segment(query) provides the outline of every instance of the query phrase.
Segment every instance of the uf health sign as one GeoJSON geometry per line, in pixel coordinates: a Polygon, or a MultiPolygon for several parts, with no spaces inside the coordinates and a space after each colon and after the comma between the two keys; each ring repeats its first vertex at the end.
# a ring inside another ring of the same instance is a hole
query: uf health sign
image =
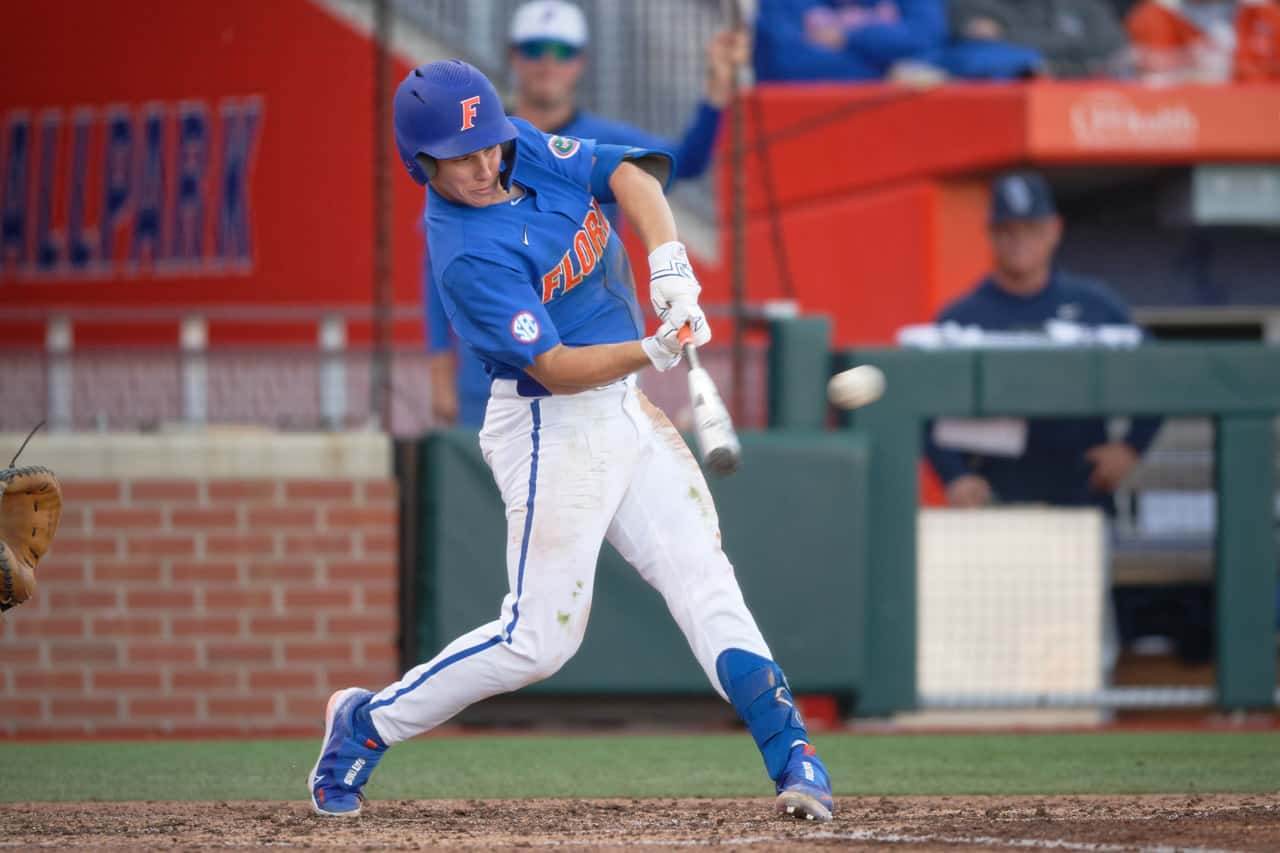
{"type": "Polygon", "coordinates": [[[213,102],[197,100],[40,109],[36,114],[18,107],[4,115],[0,160],[3,165],[0,201],[0,280],[35,279],[169,277],[249,273],[254,265],[251,179],[264,113],[261,97],[230,97],[213,102]]]}

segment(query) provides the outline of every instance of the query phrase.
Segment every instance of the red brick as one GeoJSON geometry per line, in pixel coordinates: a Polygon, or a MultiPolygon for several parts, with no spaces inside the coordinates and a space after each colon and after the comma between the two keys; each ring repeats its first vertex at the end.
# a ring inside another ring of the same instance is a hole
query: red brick
{"type": "Polygon", "coordinates": [[[139,637],[158,637],[163,629],[160,617],[131,615],[98,617],[93,619],[93,634],[98,637],[122,636],[139,637]]]}
{"type": "Polygon", "coordinates": [[[314,562],[297,560],[289,561],[274,561],[255,560],[248,563],[247,573],[250,584],[277,581],[312,582],[316,580],[317,568],[314,562]]]}
{"type": "Polygon", "coordinates": [[[286,716],[292,721],[303,723],[314,723],[323,729],[323,719],[325,711],[325,698],[321,696],[312,696],[301,694],[285,694],[285,706],[286,716]]]}
{"type": "Polygon", "coordinates": [[[81,664],[114,664],[120,659],[115,642],[107,640],[88,641],[58,640],[50,640],[48,644],[49,661],[55,666],[67,666],[81,664]]]}
{"type": "Polygon", "coordinates": [[[254,690],[317,689],[317,680],[315,671],[290,669],[291,670],[254,670],[249,672],[249,689],[254,690]]]}
{"type": "Polygon", "coordinates": [[[290,587],[285,590],[285,609],[317,607],[350,608],[352,604],[352,593],[350,589],[342,588],[319,589],[308,587],[290,587]]]}
{"type": "Polygon", "coordinates": [[[275,699],[272,695],[260,696],[230,697],[221,698],[211,697],[207,700],[207,709],[210,716],[217,715],[270,715],[275,713],[275,699]]]}
{"type": "Polygon", "coordinates": [[[350,664],[353,660],[353,645],[346,642],[287,642],[285,646],[285,661],[290,665],[297,663],[312,663],[317,662],[339,664],[350,664]]]}
{"type": "Polygon", "coordinates": [[[93,689],[103,691],[119,689],[143,689],[160,690],[163,686],[163,680],[162,673],[158,670],[123,669],[121,670],[96,670],[91,673],[91,677],[93,689]]]}
{"type": "Polygon", "coordinates": [[[362,527],[393,530],[398,523],[399,514],[395,506],[386,506],[364,507],[332,506],[326,507],[325,522],[330,529],[337,529],[362,527]]]}
{"type": "Polygon", "coordinates": [[[68,507],[64,505],[60,517],[58,530],[63,532],[76,531],[82,531],[87,525],[87,510],[83,508],[73,507],[68,507]]]}
{"type": "Polygon", "coordinates": [[[370,689],[379,689],[399,677],[398,672],[385,677],[379,677],[376,673],[375,668],[366,666],[339,666],[325,666],[321,671],[321,679],[323,688],[328,691],[332,691],[355,685],[360,685],[370,689]]]}
{"type": "Polygon", "coordinates": [[[166,610],[183,609],[188,610],[194,608],[194,594],[192,590],[176,589],[167,590],[159,589],[127,589],[126,594],[127,607],[131,609],[161,608],[166,610]]]}
{"type": "Polygon", "coordinates": [[[87,561],[84,557],[72,555],[64,556],[51,551],[49,556],[40,562],[38,569],[38,587],[47,589],[53,586],[67,586],[90,585],[87,566],[87,561]]]}
{"type": "Polygon", "coordinates": [[[116,606],[117,596],[115,589],[83,588],[68,588],[48,590],[49,609],[53,611],[111,609],[116,606]]]}
{"type": "Polygon", "coordinates": [[[249,627],[250,634],[255,637],[268,638],[277,635],[285,634],[296,635],[301,634],[308,635],[316,633],[316,617],[312,614],[301,614],[299,615],[264,615],[251,617],[249,627]]]}
{"type": "Polygon", "coordinates": [[[273,554],[275,550],[274,538],[268,534],[251,534],[247,535],[225,534],[209,534],[206,539],[206,553],[212,556],[235,555],[256,555],[269,556],[273,554]]]}
{"type": "Polygon", "coordinates": [[[195,537],[190,534],[152,534],[148,535],[133,535],[126,538],[126,552],[131,555],[143,555],[189,557],[194,556],[195,552],[195,537]]]}
{"type": "Polygon", "coordinates": [[[112,698],[56,697],[50,699],[52,716],[57,717],[90,717],[99,719],[108,718],[115,718],[118,710],[116,700],[112,698]]]}
{"type": "Polygon", "coordinates": [[[212,480],[207,483],[208,496],[211,501],[218,500],[242,501],[249,500],[271,501],[276,497],[277,483],[272,480],[212,480]]]}
{"type": "Polygon", "coordinates": [[[350,557],[353,551],[354,534],[325,534],[315,533],[307,535],[286,535],[284,542],[284,554],[289,557],[306,556],[318,556],[334,558],[350,557]]]}
{"type": "Polygon", "coordinates": [[[369,531],[362,532],[363,540],[363,550],[366,555],[394,555],[398,553],[398,535],[393,532],[382,533],[369,531]]]}
{"type": "Polygon", "coordinates": [[[121,495],[121,488],[119,482],[115,481],[75,480],[64,480],[60,482],[64,504],[79,504],[93,502],[119,502],[121,495]]]}
{"type": "Polygon", "coordinates": [[[399,605],[399,593],[398,586],[393,585],[383,586],[365,586],[361,588],[365,610],[381,609],[399,605]]]}
{"type": "Polygon", "coordinates": [[[131,483],[130,490],[130,496],[133,502],[146,501],[196,501],[199,497],[199,487],[197,482],[190,480],[136,480],[131,483]]]}
{"type": "Polygon", "coordinates": [[[95,528],[103,534],[119,528],[142,528],[154,530],[160,528],[163,523],[163,511],[159,508],[119,507],[102,506],[93,509],[93,519],[95,528]]]}
{"type": "Polygon", "coordinates": [[[206,647],[206,659],[209,666],[246,663],[269,664],[274,660],[274,650],[272,644],[259,642],[236,642],[210,641],[206,647]]]}
{"type": "Polygon", "coordinates": [[[399,492],[397,482],[393,480],[372,480],[363,482],[365,500],[370,502],[382,500],[397,500],[399,492]]]}
{"type": "Polygon", "coordinates": [[[239,610],[246,609],[269,609],[272,605],[272,594],[270,590],[262,588],[232,589],[217,589],[211,588],[204,591],[204,602],[206,610],[231,609],[239,610]]]}
{"type": "Polygon", "coordinates": [[[367,663],[385,665],[399,660],[399,650],[395,644],[393,639],[382,642],[365,642],[363,650],[364,659],[367,663]]]}
{"type": "Polygon", "coordinates": [[[18,697],[20,698],[0,698],[0,717],[7,718],[25,718],[29,719],[42,717],[40,698],[18,697]]]}
{"type": "Polygon", "coordinates": [[[12,614],[4,621],[11,624],[16,637],[27,639],[58,637],[80,639],[84,637],[84,620],[78,615],[67,616],[63,615],[38,616],[28,613],[22,613],[12,614]]]}
{"type": "Polygon", "coordinates": [[[314,507],[298,506],[275,507],[271,506],[250,506],[248,510],[248,526],[255,529],[260,528],[276,529],[286,527],[294,527],[315,528],[318,524],[318,510],[314,507]]]}
{"type": "Polygon", "coordinates": [[[348,480],[292,480],[285,483],[285,495],[286,501],[297,500],[344,500],[351,501],[354,497],[354,485],[348,480]]]}
{"type": "Polygon", "coordinates": [[[93,571],[95,582],[124,582],[133,581],[151,583],[160,583],[162,576],[162,565],[158,560],[148,558],[129,560],[98,560],[94,562],[93,571]]]}
{"type": "Polygon", "coordinates": [[[196,698],[191,696],[169,696],[165,697],[138,697],[129,699],[129,712],[131,716],[150,717],[194,716],[196,712],[196,698]]]}
{"type": "Polygon", "coordinates": [[[200,529],[236,527],[239,523],[237,510],[233,507],[188,507],[173,509],[170,514],[171,524],[174,528],[196,528],[200,529]]]}
{"type": "Polygon", "coordinates": [[[91,721],[86,721],[78,723],[69,723],[62,721],[51,723],[41,720],[30,725],[29,730],[34,733],[38,733],[42,739],[54,740],[59,739],[80,739],[83,735],[95,733],[98,729],[97,725],[91,721]]]}
{"type": "Polygon", "coordinates": [[[389,625],[387,620],[364,616],[330,615],[326,623],[326,633],[344,635],[368,635],[394,637],[397,631],[397,625],[389,625]]]}
{"type": "Polygon", "coordinates": [[[157,642],[131,641],[126,656],[129,664],[167,663],[172,664],[195,664],[197,655],[195,646],[188,642],[157,642]]]}
{"type": "Polygon", "coordinates": [[[200,582],[215,584],[235,584],[239,577],[239,569],[236,562],[175,562],[170,566],[173,583],[200,582]]]}
{"type": "Polygon", "coordinates": [[[202,693],[212,689],[235,689],[239,687],[240,681],[240,670],[215,670],[197,669],[195,670],[174,670],[171,675],[171,681],[174,690],[191,690],[202,693]]]}
{"type": "Polygon", "coordinates": [[[47,669],[29,670],[31,671],[18,670],[13,675],[13,686],[19,690],[82,690],[84,686],[84,676],[81,669],[67,669],[61,670],[47,669]]]}
{"type": "Polygon", "coordinates": [[[171,627],[174,636],[187,636],[194,635],[215,636],[222,638],[238,636],[240,630],[239,619],[233,616],[203,617],[193,617],[184,616],[173,619],[171,627]]]}
{"type": "Polygon", "coordinates": [[[55,541],[51,549],[51,553],[56,553],[59,557],[80,556],[112,556],[117,554],[119,549],[119,539],[114,535],[90,534],[82,534],[75,531],[68,531],[66,535],[59,536],[55,541]]]}
{"type": "MultiPolygon", "coordinates": [[[[343,580],[351,582],[360,581],[362,586],[369,583],[382,584],[396,584],[399,580],[399,566],[397,560],[384,556],[378,557],[357,558],[350,563],[342,565],[340,574],[343,580]]],[[[336,572],[332,568],[329,575],[333,576],[336,572]]]]}

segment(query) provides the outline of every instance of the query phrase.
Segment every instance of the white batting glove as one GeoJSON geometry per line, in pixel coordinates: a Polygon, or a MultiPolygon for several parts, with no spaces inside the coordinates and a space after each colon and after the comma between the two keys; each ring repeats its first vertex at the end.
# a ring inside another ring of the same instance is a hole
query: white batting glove
{"type": "MultiPolygon", "coordinates": [[[[678,364],[683,353],[683,346],[679,340],[678,328],[667,322],[663,322],[654,335],[641,340],[642,347],[656,369],[661,372],[670,369],[678,364]]],[[[695,305],[690,316],[689,323],[692,334],[690,341],[694,346],[702,346],[711,340],[711,330],[701,309],[695,305]]]]}
{"type": "Polygon", "coordinates": [[[650,272],[650,298],[655,311],[661,319],[678,328],[689,322],[690,309],[696,309],[701,288],[694,274],[684,245],[676,240],[658,246],[649,255],[648,260],[650,272]]]}

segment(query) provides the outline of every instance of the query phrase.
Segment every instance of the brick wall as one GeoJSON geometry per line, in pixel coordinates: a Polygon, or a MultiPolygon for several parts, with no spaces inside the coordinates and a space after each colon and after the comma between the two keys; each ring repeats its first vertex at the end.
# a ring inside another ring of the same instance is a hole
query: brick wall
{"type": "Polygon", "coordinates": [[[351,480],[285,476],[245,477],[87,478],[59,468],[58,460],[24,455],[23,463],[54,466],[63,481],[65,512],[52,552],[40,566],[35,599],[0,617],[0,642],[5,650],[0,677],[0,734],[130,735],[230,732],[308,732],[318,730],[325,699],[332,690],[354,684],[377,688],[397,677],[398,586],[395,484],[388,474],[351,480]]]}

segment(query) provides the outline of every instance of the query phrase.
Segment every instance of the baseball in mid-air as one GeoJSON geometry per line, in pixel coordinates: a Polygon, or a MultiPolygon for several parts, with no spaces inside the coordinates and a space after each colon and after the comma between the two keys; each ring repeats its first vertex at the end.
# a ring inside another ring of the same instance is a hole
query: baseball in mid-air
{"type": "Polygon", "coordinates": [[[841,409],[852,409],[867,405],[879,399],[885,390],[886,382],[884,374],[880,369],[872,365],[860,365],[833,375],[827,384],[827,396],[832,404],[841,409]]]}

